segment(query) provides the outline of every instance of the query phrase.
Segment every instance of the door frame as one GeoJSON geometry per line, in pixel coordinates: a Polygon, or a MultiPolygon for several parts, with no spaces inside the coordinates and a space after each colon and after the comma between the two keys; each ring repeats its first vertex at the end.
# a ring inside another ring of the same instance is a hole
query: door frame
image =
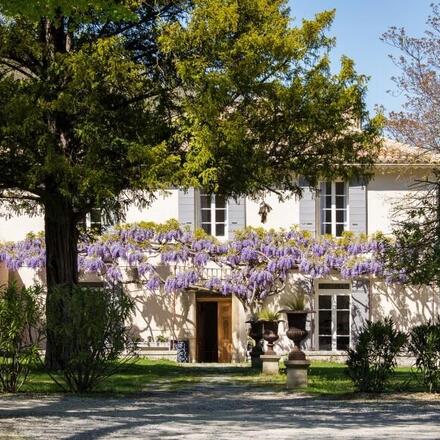
{"type": "Polygon", "coordinates": [[[336,331],[336,316],[337,312],[336,305],[336,296],[349,296],[349,347],[352,348],[352,335],[351,331],[352,327],[352,282],[344,280],[334,280],[320,279],[315,281],[316,283],[315,287],[314,304],[315,311],[316,310],[314,335],[315,339],[315,349],[322,352],[339,354],[340,353],[345,353],[344,350],[333,349],[336,345],[336,339],[337,335],[336,331]],[[331,333],[332,343],[332,350],[321,350],[319,346],[319,296],[326,295],[331,296],[332,335],[331,333]],[[319,284],[335,285],[335,288],[319,288],[319,284]],[[341,289],[336,286],[341,284],[348,285],[347,289],[341,289]]]}
{"type": "MultiPolygon", "coordinates": [[[[231,313],[230,317],[231,327],[231,344],[232,342],[232,297],[227,297],[220,295],[205,293],[200,292],[200,293],[196,292],[196,311],[198,310],[197,305],[199,303],[206,302],[227,303],[231,303],[231,313]]],[[[198,317],[198,312],[196,312],[196,317],[195,321],[196,329],[195,333],[196,335],[196,341],[195,345],[196,347],[196,351],[195,355],[198,363],[199,361],[199,351],[198,330],[199,332],[197,319],[198,317]]],[[[217,343],[218,349],[220,355],[220,342],[218,339],[217,343]]],[[[217,338],[219,337],[218,328],[217,326],[217,338]]],[[[217,306],[217,314],[219,309],[217,306]]],[[[233,355],[230,359],[232,360],[233,355]]]]}

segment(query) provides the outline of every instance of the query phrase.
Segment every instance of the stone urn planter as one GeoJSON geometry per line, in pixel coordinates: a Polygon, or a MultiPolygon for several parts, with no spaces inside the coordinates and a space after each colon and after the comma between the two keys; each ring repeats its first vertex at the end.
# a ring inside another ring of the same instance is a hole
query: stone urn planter
{"type": "Polygon", "coordinates": [[[278,330],[278,325],[281,320],[261,320],[263,331],[263,338],[267,343],[267,349],[265,353],[260,356],[262,364],[262,370],[263,374],[275,375],[279,373],[279,364],[280,356],[275,353],[273,349],[274,343],[276,341],[279,339],[278,330]]]}
{"type": "Polygon", "coordinates": [[[288,322],[288,330],[285,335],[294,342],[294,346],[288,355],[288,359],[285,363],[287,371],[287,381],[286,385],[288,389],[294,389],[306,387],[308,383],[308,369],[310,365],[310,361],[307,360],[305,354],[301,349],[300,343],[307,337],[308,333],[306,326],[307,315],[315,312],[308,310],[283,310],[283,312],[287,314],[288,322]]]}
{"type": "Polygon", "coordinates": [[[262,341],[263,339],[263,323],[257,319],[246,321],[250,326],[249,331],[249,337],[253,339],[255,343],[250,353],[251,359],[251,363],[252,367],[261,367],[261,361],[260,357],[263,353],[262,341]]]}
{"type": "Polygon", "coordinates": [[[306,329],[306,325],[307,315],[310,313],[314,313],[314,311],[306,310],[297,311],[295,310],[283,310],[282,312],[286,313],[287,317],[288,325],[288,329],[286,333],[287,337],[294,342],[294,347],[290,352],[288,356],[288,360],[306,360],[305,353],[301,349],[300,343],[307,337],[308,333],[306,329]]]}
{"type": "Polygon", "coordinates": [[[263,338],[267,343],[267,349],[265,353],[267,355],[275,355],[273,348],[275,340],[276,342],[279,338],[278,331],[278,325],[281,320],[272,321],[268,321],[262,320],[263,334],[263,338]]]}

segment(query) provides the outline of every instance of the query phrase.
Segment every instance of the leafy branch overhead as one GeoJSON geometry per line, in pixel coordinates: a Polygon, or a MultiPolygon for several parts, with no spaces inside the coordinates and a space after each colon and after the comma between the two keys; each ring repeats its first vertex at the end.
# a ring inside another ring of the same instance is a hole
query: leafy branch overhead
{"type": "Polygon", "coordinates": [[[366,77],[356,74],[352,60],[343,57],[340,73],[331,75],[327,53],[335,43],[326,34],[335,14],[330,10],[293,28],[285,1],[161,1],[87,2],[83,1],[30,3],[3,0],[0,5],[3,17],[0,24],[0,146],[0,188],[7,201],[15,189],[46,205],[54,192],[69,200],[78,216],[92,207],[110,205],[125,189],[134,190],[133,194],[123,193],[132,201],[142,199],[142,191],[150,192],[178,183],[205,187],[228,194],[256,193],[272,188],[297,190],[295,176],[304,175],[313,185],[319,177],[344,176],[360,168],[347,168],[347,164],[370,165],[378,145],[378,119],[368,120],[364,104],[366,77]],[[363,120],[363,130],[352,130],[353,123],[363,120]]]}
{"type": "Polygon", "coordinates": [[[202,184],[212,190],[236,194],[253,193],[271,189],[299,191],[296,177],[303,176],[313,185],[320,179],[330,179],[368,173],[368,167],[374,160],[380,142],[378,137],[381,118],[369,119],[365,109],[364,98],[367,80],[365,76],[357,74],[352,60],[343,56],[339,73],[332,75],[328,54],[335,42],[326,35],[334,17],[334,11],[321,12],[312,20],[304,20],[301,26],[292,28],[286,1],[244,0],[240,1],[204,0],[194,2],[194,7],[184,22],[174,22],[165,27],[160,40],[163,50],[173,58],[182,91],[179,101],[181,110],[175,122],[177,139],[188,146],[185,165],[185,177],[190,185],[202,184]]]}
{"type": "MultiPolygon", "coordinates": [[[[152,30],[160,14],[178,15],[180,8],[176,5],[173,11],[167,5],[144,5],[136,12],[127,6],[114,10],[106,5],[110,2],[94,2],[93,8],[86,2],[81,2],[73,9],[71,1],[66,14],[61,6],[54,7],[52,16],[34,17],[34,7],[17,6],[20,15],[3,19],[0,26],[0,100],[2,104],[0,120],[0,191],[20,190],[38,196],[40,203],[46,206],[54,193],[70,201],[74,212],[79,216],[92,207],[113,203],[125,188],[140,189],[150,192],[172,183],[171,173],[178,174],[179,155],[166,144],[170,133],[169,114],[165,108],[166,96],[164,82],[156,79],[158,68],[147,56],[147,50],[155,45],[152,30]],[[133,21],[131,32],[126,21],[113,21],[115,12],[119,18],[124,8],[133,21]],[[143,50],[136,45],[142,41],[145,46],[143,50]]],[[[16,1],[2,8],[4,12],[12,11],[16,1]]]]}

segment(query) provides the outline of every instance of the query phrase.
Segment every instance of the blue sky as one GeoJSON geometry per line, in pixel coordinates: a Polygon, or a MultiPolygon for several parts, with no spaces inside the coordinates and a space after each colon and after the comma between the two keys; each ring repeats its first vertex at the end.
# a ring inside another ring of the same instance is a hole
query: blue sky
{"type": "Polygon", "coordinates": [[[330,32],[337,40],[332,56],[332,60],[337,61],[343,53],[355,60],[358,71],[371,77],[368,88],[367,101],[368,107],[371,111],[376,103],[384,105],[387,111],[399,109],[402,103],[402,97],[390,95],[387,90],[395,90],[394,84],[391,80],[392,76],[398,74],[398,70],[387,55],[392,52],[392,48],[380,40],[380,36],[391,26],[404,27],[411,35],[421,35],[426,28],[425,23],[431,10],[430,5],[434,0],[289,0],[292,15],[298,20],[305,18],[312,18],[316,12],[328,9],[336,9],[336,17],[330,32]]]}

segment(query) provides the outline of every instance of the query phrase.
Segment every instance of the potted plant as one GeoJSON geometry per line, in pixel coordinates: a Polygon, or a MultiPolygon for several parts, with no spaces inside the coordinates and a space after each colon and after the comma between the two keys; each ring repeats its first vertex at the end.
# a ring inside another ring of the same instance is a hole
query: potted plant
{"type": "Polygon", "coordinates": [[[278,330],[278,325],[281,320],[279,318],[279,312],[274,312],[267,309],[262,309],[258,314],[258,318],[262,325],[263,335],[263,339],[267,341],[268,346],[265,355],[274,355],[275,353],[273,349],[274,342],[279,339],[278,330]]]}
{"type": "Polygon", "coordinates": [[[263,322],[259,320],[258,315],[252,315],[248,321],[245,322],[250,325],[249,332],[249,337],[253,339],[255,342],[250,353],[251,359],[251,367],[257,367],[261,366],[261,362],[260,355],[263,354],[262,339],[263,341],[263,322]]]}
{"type": "Polygon", "coordinates": [[[305,294],[301,292],[297,294],[288,301],[284,303],[285,309],[279,311],[287,314],[288,330],[286,334],[294,343],[294,347],[290,352],[288,358],[290,360],[305,360],[306,358],[305,353],[301,350],[300,343],[307,337],[308,333],[306,326],[307,315],[315,312],[310,310],[306,310],[306,301],[305,294]]]}
{"type": "Polygon", "coordinates": [[[165,336],[161,334],[156,338],[157,346],[164,346],[167,342],[168,344],[169,339],[165,336]]]}

